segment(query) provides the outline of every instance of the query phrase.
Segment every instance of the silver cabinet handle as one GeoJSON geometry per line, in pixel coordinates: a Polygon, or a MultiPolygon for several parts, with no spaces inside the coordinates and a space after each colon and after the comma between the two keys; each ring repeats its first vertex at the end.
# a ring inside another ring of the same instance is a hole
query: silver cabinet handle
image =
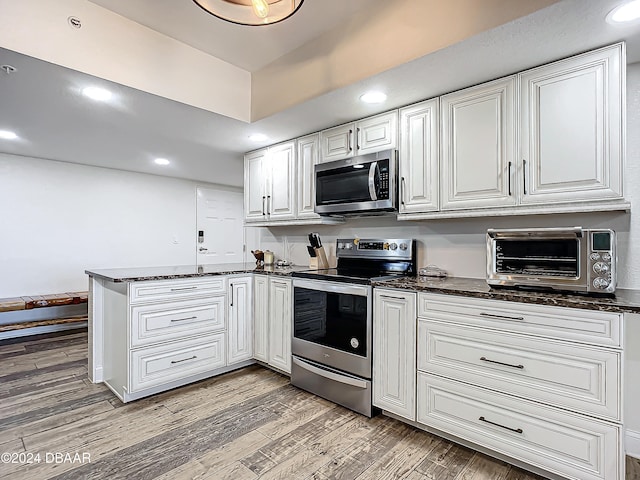
{"type": "Polygon", "coordinates": [[[171,364],[175,364],[180,363],[191,360],[196,359],[197,357],[196,355],[192,356],[192,357],[180,360],[173,360],[172,359],[171,364]]]}
{"type": "Polygon", "coordinates": [[[192,286],[190,287],[172,288],[171,289],[172,293],[174,291],[178,291],[191,290],[199,288],[196,286],[192,286]]]}
{"type": "Polygon", "coordinates": [[[520,364],[521,365],[518,365],[510,364],[498,361],[491,360],[486,358],[487,357],[481,357],[480,360],[483,361],[487,362],[501,365],[519,369],[524,369],[524,366],[520,364]]]}
{"type": "Polygon", "coordinates": [[[271,197],[269,194],[267,197],[267,215],[270,215],[271,213],[271,197]]]}
{"type": "Polygon", "coordinates": [[[264,196],[262,196],[262,215],[264,216],[266,215],[265,210],[265,201],[266,197],[264,196]]]}
{"type": "Polygon", "coordinates": [[[523,194],[527,195],[527,191],[526,172],[526,161],[527,160],[523,159],[523,194]]]}
{"type": "Polygon", "coordinates": [[[400,188],[400,196],[401,204],[404,205],[405,205],[405,177],[401,177],[400,188]]]}
{"type": "Polygon", "coordinates": [[[512,163],[510,160],[508,163],[508,195],[510,196],[512,195],[511,186],[511,175],[512,163]]]}
{"type": "Polygon", "coordinates": [[[512,320],[523,321],[525,317],[517,317],[501,315],[494,314],[482,312],[480,315],[481,316],[499,319],[508,320],[512,320]]]}
{"type": "Polygon", "coordinates": [[[230,284],[231,290],[230,288],[231,293],[230,306],[233,307],[233,297],[234,299],[233,294],[234,290],[233,289],[233,284],[230,284]]]}
{"type": "Polygon", "coordinates": [[[180,322],[184,321],[193,320],[199,318],[196,316],[191,316],[193,317],[189,317],[177,319],[171,319],[171,322],[180,322]]]}
{"type": "Polygon", "coordinates": [[[357,128],[356,131],[356,149],[359,150],[360,148],[360,128],[357,128]]]}
{"type": "Polygon", "coordinates": [[[351,144],[352,143],[351,138],[354,130],[350,129],[348,135],[348,142],[347,147],[349,152],[351,152],[353,150],[351,144]]]}
{"type": "Polygon", "coordinates": [[[482,417],[479,417],[479,420],[484,422],[510,431],[521,434],[523,433],[523,430],[519,428],[517,429],[516,429],[499,424],[488,420],[486,420],[484,416],[480,416],[482,417]]]}
{"type": "Polygon", "coordinates": [[[370,196],[372,201],[378,201],[377,196],[375,188],[375,175],[377,168],[377,162],[372,162],[370,166],[368,180],[368,184],[370,196]]]}

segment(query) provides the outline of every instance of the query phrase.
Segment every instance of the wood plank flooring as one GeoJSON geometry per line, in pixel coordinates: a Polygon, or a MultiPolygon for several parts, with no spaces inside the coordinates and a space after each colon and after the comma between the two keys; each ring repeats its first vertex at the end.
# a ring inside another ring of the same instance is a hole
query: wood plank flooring
{"type": "MultiPolygon", "coordinates": [[[[71,479],[251,480],[255,479],[434,480],[533,480],[542,478],[384,416],[368,419],[290,385],[287,378],[257,365],[124,405],[103,384],[93,385],[87,379],[87,332],[75,333],[0,343],[0,452],[12,453],[15,461],[0,462],[0,479],[71,479]]],[[[627,458],[627,479],[640,480],[640,462],[627,458]]]]}

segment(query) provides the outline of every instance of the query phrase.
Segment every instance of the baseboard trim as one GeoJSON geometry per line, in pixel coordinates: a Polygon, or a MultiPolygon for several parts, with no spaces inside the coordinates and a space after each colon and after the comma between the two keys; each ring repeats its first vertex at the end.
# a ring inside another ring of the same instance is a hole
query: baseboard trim
{"type": "Polygon", "coordinates": [[[626,429],[625,432],[625,449],[626,455],[639,459],[640,459],[640,432],[635,431],[626,429]]]}

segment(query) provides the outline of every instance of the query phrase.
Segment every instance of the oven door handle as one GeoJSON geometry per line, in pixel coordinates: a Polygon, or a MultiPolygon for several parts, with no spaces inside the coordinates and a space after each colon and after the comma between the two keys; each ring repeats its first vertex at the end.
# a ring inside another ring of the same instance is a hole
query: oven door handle
{"type": "Polygon", "coordinates": [[[332,371],[317,367],[295,357],[292,357],[292,362],[301,368],[313,373],[334,381],[359,388],[366,389],[367,387],[367,382],[342,374],[335,373],[332,371]]]}
{"type": "Polygon", "coordinates": [[[369,169],[368,184],[370,196],[372,201],[378,201],[375,185],[375,177],[376,171],[378,167],[378,162],[372,162],[369,169]]]}

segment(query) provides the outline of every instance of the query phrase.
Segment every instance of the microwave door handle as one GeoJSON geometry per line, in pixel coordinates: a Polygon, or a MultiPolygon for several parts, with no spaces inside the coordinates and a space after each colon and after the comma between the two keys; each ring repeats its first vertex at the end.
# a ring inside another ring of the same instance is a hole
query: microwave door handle
{"type": "Polygon", "coordinates": [[[369,172],[368,183],[370,196],[372,201],[376,201],[378,200],[376,192],[375,183],[375,176],[378,164],[378,162],[372,162],[370,166],[369,172]]]}

